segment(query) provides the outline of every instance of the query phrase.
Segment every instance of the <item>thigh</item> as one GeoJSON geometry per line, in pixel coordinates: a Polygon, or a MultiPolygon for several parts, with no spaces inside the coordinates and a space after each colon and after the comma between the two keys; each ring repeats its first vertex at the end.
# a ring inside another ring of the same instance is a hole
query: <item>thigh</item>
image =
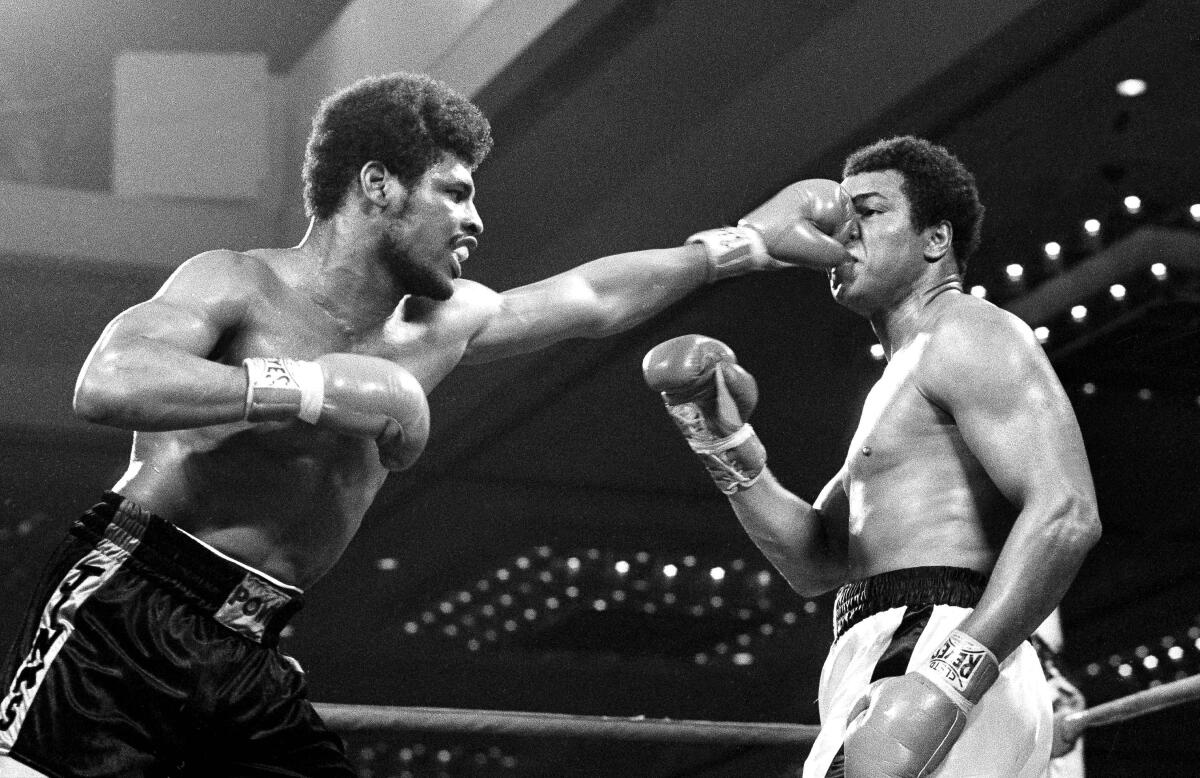
{"type": "Polygon", "coordinates": [[[972,711],[963,733],[936,775],[957,778],[988,776],[1008,778],[1032,778],[1045,775],[1049,767],[1053,725],[1050,691],[1034,649],[1028,643],[1020,645],[1001,665],[1001,675],[972,711]]]}
{"type": "Polygon", "coordinates": [[[241,778],[264,778],[271,776],[326,778],[349,778],[356,775],[346,758],[342,739],[327,728],[307,698],[307,681],[299,665],[276,650],[255,646],[238,663],[231,673],[206,692],[212,695],[212,721],[190,746],[191,755],[180,778],[219,775],[241,778]]]}
{"type": "Polygon", "coordinates": [[[168,683],[147,683],[143,671],[130,660],[144,648],[128,629],[132,613],[144,619],[145,582],[125,570],[126,557],[109,549],[101,552],[72,538],[63,544],[49,564],[21,634],[7,659],[3,682],[4,696],[0,711],[0,752],[49,775],[93,776],[124,775],[135,776],[163,774],[169,765],[169,748],[158,748],[154,742],[162,727],[171,727],[171,714],[188,693],[177,685],[175,698],[163,701],[168,683]]]}

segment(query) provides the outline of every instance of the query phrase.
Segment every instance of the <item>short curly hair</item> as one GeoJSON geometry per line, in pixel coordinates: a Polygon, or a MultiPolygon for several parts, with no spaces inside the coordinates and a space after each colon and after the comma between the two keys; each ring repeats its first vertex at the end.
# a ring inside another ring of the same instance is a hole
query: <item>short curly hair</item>
{"type": "Polygon", "coordinates": [[[366,77],[323,99],[315,115],[306,147],[303,173],[305,210],[310,217],[330,218],[340,206],[350,184],[357,176],[363,164],[373,160],[380,161],[406,185],[414,182],[447,152],[455,154],[474,170],[488,154],[493,144],[489,122],[478,107],[441,82],[424,75],[400,72],[386,75],[366,77]]]}
{"type": "Polygon", "coordinates": [[[959,160],[944,147],[914,136],[898,136],[879,141],[859,149],[848,156],[843,169],[843,178],[860,173],[888,170],[897,170],[904,178],[902,190],[910,202],[913,227],[918,230],[946,221],[951,224],[953,232],[952,244],[960,273],[965,273],[968,261],[978,248],[985,208],[980,201],[974,177],[959,160]]]}

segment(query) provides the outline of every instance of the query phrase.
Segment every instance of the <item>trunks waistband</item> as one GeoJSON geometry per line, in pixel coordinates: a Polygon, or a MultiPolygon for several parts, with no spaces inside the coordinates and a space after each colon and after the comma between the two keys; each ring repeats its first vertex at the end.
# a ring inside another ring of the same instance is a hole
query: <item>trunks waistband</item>
{"type": "Polygon", "coordinates": [[[978,602],[987,584],[988,578],[985,574],[966,568],[939,566],[930,566],[894,570],[844,584],[835,596],[833,624],[835,642],[853,626],[871,615],[896,607],[904,606],[947,605],[962,607],[974,607],[978,602]]]}
{"type": "Polygon", "coordinates": [[[105,543],[113,544],[129,555],[130,565],[140,573],[189,599],[217,622],[254,641],[269,646],[277,644],[280,631],[304,603],[300,590],[278,584],[250,568],[225,557],[174,525],[116,493],[106,491],[102,501],[84,513],[71,527],[71,533],[102,548],[105,543]]]}

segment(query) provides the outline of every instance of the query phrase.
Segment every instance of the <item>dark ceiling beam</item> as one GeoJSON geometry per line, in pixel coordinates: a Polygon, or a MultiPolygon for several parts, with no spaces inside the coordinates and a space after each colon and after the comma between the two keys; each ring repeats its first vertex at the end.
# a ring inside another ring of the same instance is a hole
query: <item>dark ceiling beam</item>
{"type": "Polygon", "coordinates": [[[1162,262],[1169,268],[1200,271],[1200,232],[1160,226],[1146,226],[1105,248],[1057,276],[1050,278],[1024,295],[1003,306],[1033,327],[1045,324],[1077,304],[1105,291],[1112,285],[1146,270],[1155,263],[1162,262]]]}

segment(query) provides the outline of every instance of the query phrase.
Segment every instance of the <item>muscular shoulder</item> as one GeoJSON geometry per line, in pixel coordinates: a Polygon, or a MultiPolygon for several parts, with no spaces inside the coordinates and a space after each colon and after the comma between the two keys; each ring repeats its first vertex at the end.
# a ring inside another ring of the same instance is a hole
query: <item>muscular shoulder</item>
{"type": "Polygon", "coordinates": [[[938,312],[928,328],[928,342],[922,356],[919,370],[922,389],[933,399],[944,399],[972,391],[1002,392],[1027,380],[1033,374],[1041,374],[1048,363],[1030,328],[1016,316],[992,304],[969,295],[958,295],[938,312]]]}
{"type": "Polygon", "coordinates": [[[440,327],[456,330],[467,337],[480,329],[501,310],[502,298],[500,294],[480,283],[459,278],[454,283],[454,294],[446,301],[437,301],[426,298],[415,298],[406,304],[406,311],[410,313],[409,318],[428,321],[436,321],[440,327]]]}
{"type": "Polygon", "coordinates": [[[237,296],[259,293],[265,287],[280,283],[279,278],[266,258],[252,253],[221,249],[201,253],[183,262],[169,279],[164,289],[185,287],[190,290],[207,289],[215,292],[219,291],[231,296],[237,296]]]}

